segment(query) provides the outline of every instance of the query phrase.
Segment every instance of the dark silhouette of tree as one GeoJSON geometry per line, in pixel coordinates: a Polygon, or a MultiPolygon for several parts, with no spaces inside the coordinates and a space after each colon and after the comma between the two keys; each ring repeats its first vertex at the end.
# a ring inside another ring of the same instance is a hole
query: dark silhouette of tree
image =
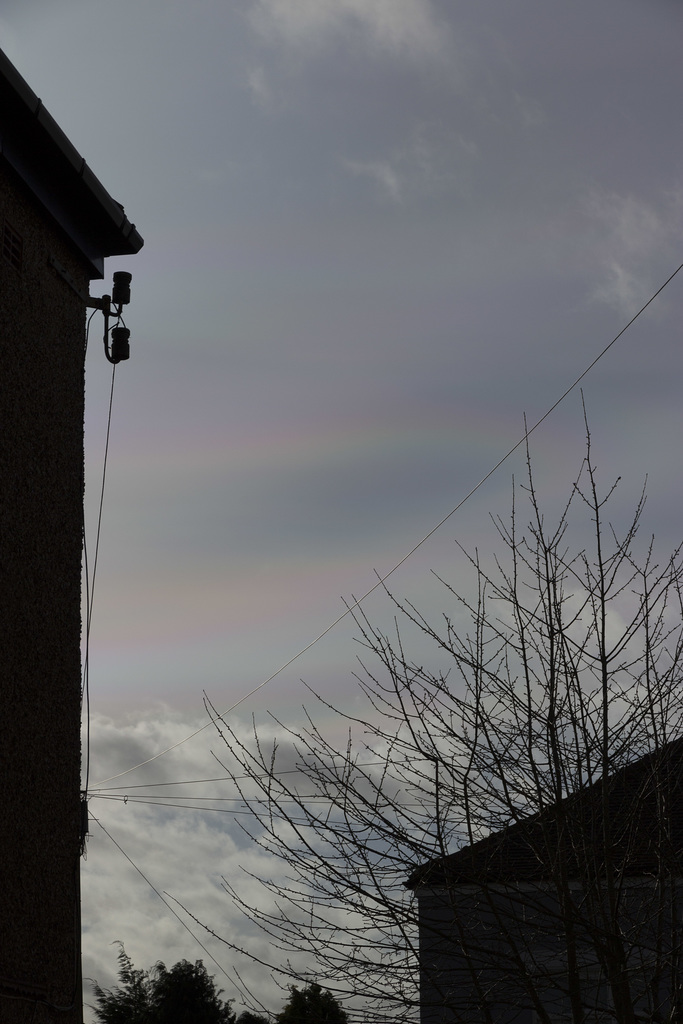
{"type": "Polygon", "coordinates": [[[213,978],[208,973],[202,961],[192,964],[184,959],[169,969],[160,961],[148,971],[135,969],[122,944],[118,955],[120,986],[105,991],[95,982],[94,989],[97,1004],[93,1009],[98,1020],[105,1024],[235,1024],[235,1016],[229,1004],[220,1000],[221,990],[216,989],[213,978]]]}
{"type": "Polygon", "coordinates": [[[118,974],[121,985],[110,990],[104,990],[95,981],[93,985],[97,1006],[93,1007],[97,1019],[104,1024],[148,1024],[151,1020],[152,992],[152,984],[148,971],[135,969],[122,944],[119,943],[118,961],[119,965],[118,974]]]}
{"type": "Polygon", "coordinates": [[[278,1024],[347,1024],[348,1019],[347,1015],[339,1003],[329,991],[323,990],[319,984],[311,983],[301,990],[295,986],[290,987],[290,998],[276,1018],[278,1024]]]}
{"type": "MultiPolygon", "coordinates": [[[[533,927],[520,928],[516,917],[530,910],[519,886],[483,873],[470,877],[469,913],[496,915],[496,953],[485,966],[509,980],[507,1020],[522,1006],[533,1007],[539,1024],[553,1024],[552,1000],[574,1024],[673,1021],[683,994],[681,860],[672,843],[680,818],[677,781],[662,774],[672,743],[683,736],[683,560],[680,548],[660,559],[650,538],[640,536],[644,495],[630,518],[613,520],[608,507],[616,486],[599,484],[588,429],[586,455],[558,518],[545,516],[529,458],[526,486],[514,488],[511,518],[493,518],[502,551],[497,556],[463,552],[472,574],[469,590],[461,576],[457,590],[444,580],[444,615],[431,622],[409,602],[386,591],[395,623],[388,631],[372,624],[359,609],[354,612],[362,652],[356,704],[341,708],[311,691],[321,715],[310,709],[299,728],[274,719],[268,740],[256,725],[249,737],[210,709],[226,747],[221,761],[253,817],[245,832],[274,862],[263,878],[261,899],[245,898],[245,887],[224,879],[227,892],[270,939],[271,961],[261,965],[304,984],[312,968],[342,994],[349,1013],[362,1004],[362,1020],[413,1020],[419,1010],[455,1024],[494,1023],[481,954],[493,955],[451,901],[448,927],[435,924],[429,939],[436,955],[420,957],[418,895],[405,886],[421,867],[508,831],[538,820],[532,853],[543,866],[544,882],[533,927]],[[655,852],[633,886],[629,873],[644,839],[639,814],[614,816],[612,784],[629,765],[642,759],[653,767],[642,785],[652,812],[647,837],[655,852]],[[462,997],[440,979],[440,950],[456,944],[478,1004],[463,1014],[462,997]],[[590,821],[577,811],[586,790],[596,802],[590,821]],[[421,1005],[420,989],[436,993],[431,1012],[421,1005]],[[512,917],[500,909],[501,890],[512,917]]],[[[293,988],[292,1016],[279,1016],[281,1024],[298,1021],[293,988]]]]}
{"type": "Polygon", "coordinates": [[[221,991],[216,989],[214,982],[201,961],[192,964],[183,959],[168,971],[161,961],[153,970],[153,986],[154,1024],[234,1024],[235,1018],[229,1003],[225,1003],[220,999],[221,991]]]}
{"type": "Polygon", "coordinates": [[[236,1024],[271,1024],[270,1018],[266,1016],[257,1014],[245,1009],[237,1018],[236,1024]]]}

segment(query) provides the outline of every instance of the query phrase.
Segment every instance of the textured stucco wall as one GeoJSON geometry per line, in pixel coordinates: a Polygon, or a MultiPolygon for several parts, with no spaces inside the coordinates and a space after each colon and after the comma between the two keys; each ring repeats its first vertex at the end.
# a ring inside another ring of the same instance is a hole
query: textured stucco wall
{"type": "Polygon", "coordinates": [[[19,270],[0,247],[0,809],[0,1021],[81,1022],[78,927],[80,719],[80,582],[83,473],[84,303],[48,263],[51,255],[66,267],[84,293],[89,289],[85,266],[62,234],[50,221],[0,158],[0,233],[5,222],[22,238],[22,258],[19,270]],[[7,997],[21,992],[20,985],[42,991],[42,1002],[7,997]],[[46,1004],[67,1007],[75,1001],[72,1011],[58,1011],[46,1004]]]}

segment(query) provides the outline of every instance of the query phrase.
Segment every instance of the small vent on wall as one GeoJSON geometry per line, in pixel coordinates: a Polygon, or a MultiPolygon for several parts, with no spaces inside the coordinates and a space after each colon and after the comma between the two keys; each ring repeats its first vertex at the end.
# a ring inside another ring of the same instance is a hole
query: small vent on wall
{"type": "Polygon", "coordinates": [[[23,241],[21,235],[6,221],[4,220],[2,234],[2,254],[5,260],[11,264],[17,272],[21,272],[22,268],[23,246],[23,241]]]}

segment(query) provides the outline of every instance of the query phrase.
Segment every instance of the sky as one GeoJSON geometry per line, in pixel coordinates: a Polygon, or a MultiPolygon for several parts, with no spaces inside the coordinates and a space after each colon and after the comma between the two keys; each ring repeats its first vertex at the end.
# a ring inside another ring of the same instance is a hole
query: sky
{"type": "MultiPolygon", "coordinates": [[[[536,423],[681,263],[683,217],[682,4],[677,0],[341,0],[0,0],[0,45],[146,240],[137,257],[111,259],[93,294],[108,292],[114,269],[132,271],[131,360],[117,367],[90,640],[90,809],[122,849],[94,822],[83,871],[83,974],[109,986],[115,979],[116,939],[140,966],[203,957],[239,1010],[241,995],[151,890],[168,891],[200,919],[259,953],[266,941],[232,908],[220,882],[259,860],[230,815],[111,801],[97,784],[128,771],[113,787],[215,777],[217,737],[206,729],[142,769],[128,770],[206,725],[203,692],[223,711],[257,687],[310,643],[443,519],[523,435],[524,416],[536,423]]],[[[626,514],[648,479],[647,528],[667,552],[681,539],[680,349],[683,272],[582,380],[596,460],[604,480],[622,477],[616,506],[626,514]]],[[[525,472],[519,450],[392,575],[392,587],[429,612],[443,610],[430,571],[457,572],[454,542],[491,549],[490,515],[509,510],[512,478],[525,472]]],[[[345,620],[232,713],[246,730],[252,714],[269,731],[269,712],[296,726],[310,697],[302,680],[351,709],[356,700],[354,628],[345,620]]],[[[541,494],[551,510],[559,508],[583,457],[583,413],[577,388],[533,434],[532,449],[541,494]]],[[[94,553],[111,377],[94,320],[86,367],[86,517],[90,564],[94,553]]],[[[235,965],[273,1011],[283,1000],[272,979],[206,935],[208,950],[229,973],[235,965]]],[[[366,602],[370,618],[391,614],[377,593],[366,602]]],[[[201,791],[229,805],[230,792],[218,785],[201,791]]]]}

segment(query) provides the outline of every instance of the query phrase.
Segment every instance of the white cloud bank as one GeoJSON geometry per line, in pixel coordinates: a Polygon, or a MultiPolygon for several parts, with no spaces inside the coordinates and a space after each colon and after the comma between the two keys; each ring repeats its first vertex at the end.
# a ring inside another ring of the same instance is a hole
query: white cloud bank
{"type": "Polygon", "coordinates": [[[238,887],[245,899],[255,903],[261,898],[260,885],[243,870],[246,865],[257,875],[272,876],[275,865],[242,831],[239,824],[251,822],[230,782],[196,783],[197,779],[220,779],[225,773],[209,752],[214,748],[219,756],[225,748],[213,727],[134,773],[126,770],[185,738],[207,719],[188,720],[164,710],[121,722],[94,713],[91,723],[90,832],[82,874],[83,958],[85,1022],[93,1022],[91,978],[107,989],[116,983],[116,941],[121,941],[137,968],[148,968],[159,958],[169,966],[181,959],[202,960],[238,1013],[248,1004],[245,989],[251,989],[271,1011],[279,1010],[283,1001],[281,989],[268,972],[205,931],[183,908],[226,940],[267,961],[271,953],[268,938],[232,904],[222,885],[223,876],[238,887]],[[127,772],[99,790],[98,781],[127,772]],[[206,950],[189,933],[194,933],[206,950]]]}

